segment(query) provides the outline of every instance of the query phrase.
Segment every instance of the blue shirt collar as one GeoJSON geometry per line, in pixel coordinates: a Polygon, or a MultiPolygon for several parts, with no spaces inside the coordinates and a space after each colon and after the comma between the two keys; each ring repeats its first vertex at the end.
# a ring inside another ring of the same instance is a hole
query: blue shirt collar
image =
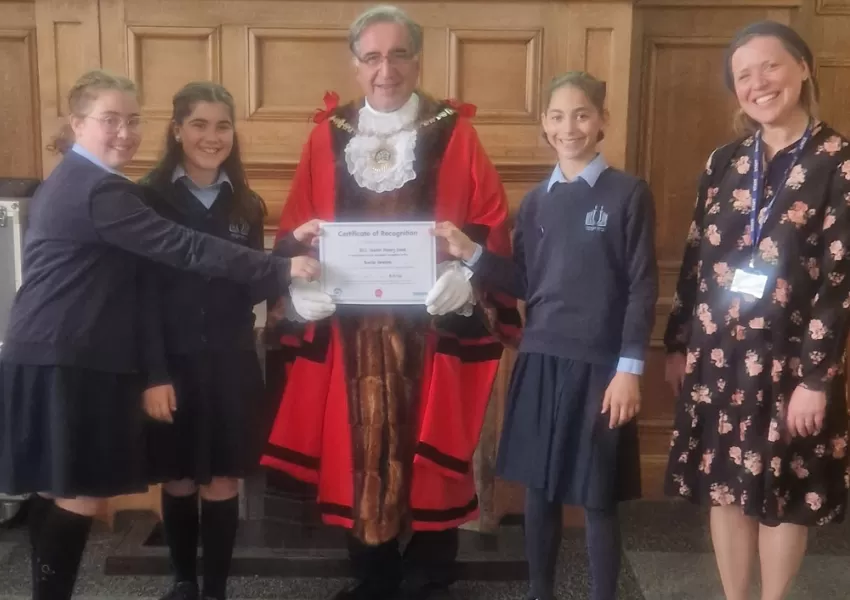
{"type": "Polygon", "coordinates": [[[78,144],[76,143],[72,146],[71,150],[80,156],[86,159],[105,171],[118,175],[122,177],[127,177],[123,173],[113,168],[108,166],[93,154],[78,144]]]}
{"type": "MultiPolygon", "coordinates": [[[[600,152],[582,171],[577,177],[583,179],[593,188],[601,175],[609,166],[600,152]]],[[[556,164],[547,184],[547,191],[551,191],[552,187],[557,183],[569,183],[569,181],[565,176],[560,168],[560,166],[556,164]]]]}
{"type": "Polygon", "coordinates": [[[216,189],[220,188],[222,184],[226,183],[232,187],[232,183],[224,169],[220,169],[217,179],[210,186],[199,186],[190,178],[182,165],[178,165],[173,172],[171,179],[172,183],[177,181],[182,178],[186,179],[187,187],[198,189],[216,189]]]}

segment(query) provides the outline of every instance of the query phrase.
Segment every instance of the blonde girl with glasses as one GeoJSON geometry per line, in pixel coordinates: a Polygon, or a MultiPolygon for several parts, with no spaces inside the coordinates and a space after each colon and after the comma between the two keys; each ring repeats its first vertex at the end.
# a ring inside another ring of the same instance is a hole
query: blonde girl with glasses
{"type": "Polygon", "coordinates": [[[143,348],[138,306],[137,271],[143,258],[210,276],[219,276],[267,288],[271,294],[288,287],[291,275],[312,277],[318,265],[309,258],[282,259],[187,229],[157,215],[144,201],[142,189],[121,174],[139,147],[141,120],[136,88],[129,79],[94,70],[79,78],[68,97],[69,120],[53,145],[65,157],[38,189],[31,205],[23,260],[24,280],[13,307],[0,357],[0,493],[36,494],[30,524],[34,600],[70,599],[92,521],[104,498],[145,490],[142,395],[143,348]]]}

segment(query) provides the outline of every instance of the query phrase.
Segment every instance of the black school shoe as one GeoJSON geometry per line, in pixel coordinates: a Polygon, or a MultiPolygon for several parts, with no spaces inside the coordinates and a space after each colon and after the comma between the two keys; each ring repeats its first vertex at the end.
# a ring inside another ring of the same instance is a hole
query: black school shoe
{"type": "Polygon", "coordinates": [[[199,593],[197,584],[187,581],[175,583],[169,592],[159,600],[199,600],[199,593]]]}

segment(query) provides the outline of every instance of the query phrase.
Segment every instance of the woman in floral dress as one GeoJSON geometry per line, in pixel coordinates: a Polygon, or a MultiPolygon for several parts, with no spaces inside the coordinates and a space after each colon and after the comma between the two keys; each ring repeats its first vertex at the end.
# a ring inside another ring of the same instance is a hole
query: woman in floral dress
{"type": "Polygon", "coordinates": [[[727,600],[747,599],[754,556],[760,555],[763,600],[784,599],[806,551],[807,527],[843,521],[847,501],[848,475],[848,423],[845,396],[844,354],[850,314],[850,144],[816,117],[817,93],[811,49],[792,29],[774,22],[760,22],[740,32],[727,52],[726,81],[740,103],[739,123],[747,136],[714,151],[703,174],[666,336],[667,379],[679,396],[665,491],[711,507],[709,522],[719,570],[727,600]]]}

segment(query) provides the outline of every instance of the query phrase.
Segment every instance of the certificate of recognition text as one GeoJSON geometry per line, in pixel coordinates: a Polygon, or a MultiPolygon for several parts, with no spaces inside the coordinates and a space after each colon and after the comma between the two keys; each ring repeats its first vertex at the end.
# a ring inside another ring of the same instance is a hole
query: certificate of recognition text
{"type": "Polygon", "coordinates": [[[323,222],[319,245],[322,289],[338,304],[424,304],[427,295],[436,282],[436,241],[431,231],[435,225],[434,221],[424,222],[323,222]]]}

